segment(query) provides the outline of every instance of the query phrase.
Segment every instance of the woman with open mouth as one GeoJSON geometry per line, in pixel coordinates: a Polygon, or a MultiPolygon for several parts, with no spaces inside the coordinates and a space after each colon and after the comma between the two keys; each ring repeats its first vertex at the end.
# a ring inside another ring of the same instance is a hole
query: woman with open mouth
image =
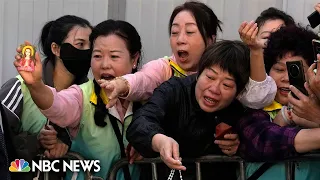
{"type": "MultiPolygon", "coordinates": [[[[110,169],[115,162],[121,158],[126,157],[125,149],[127,148],[129,158],[131,163],[139,156],[133,148],[128,147],[128,142],[125,137],[126,130],[131,122],[133,112],[139,104],[135,104],[126,100],[119,100],[114,107],[107,109],[105,107],[108,102],[108,98],[97,82],[101,79],[110,80],[116,77],[135,72],[140,59],[141,49],[141,42],[139,34],[132,25],[124,21],[107,20],[94,27],[90,36],[92,54],[91,59],[91,66],[94,79],[80,85],[74,85],[67,89],[57,92],[55,89],[45,85],[42,80],[42,72],[39,54],[36,55],[36,63],[34,72],[18,71],[26,84],[31,94],[32,98],[43,114],[52,122],[62,127],[67,127],[73,138],[72,145],[70,150],[79,153],[86,159],[91,159],[100,160],[100,170],[92,175],[105,179],[110,169]]],[[[122,180],[135,179],[139,179],[139,168],[135,165],[124,166],[123,171],[118,173],[117,179],[122,180]]],[[[75,179],[84,179],[84,173],[80,172],[75,179]]],[[[66,179],[71,179],[71,172],[67,172],[66,179]]],[[[18,64],[17,59],[14,63],[17,68],[18,64]]]]}
{"type": "MultiPolygon", "coordinates": [[[[267,72],[275,81],[277,85],[277,92],[274,100],[272,104],[263,109],[270,115],[270,119],[275,123],[281,126],[293,126],[298,125],[305,128],[318,128],[319,124],[298,117],[292,113],[292,120],[290,120],[287,109],[288,103],[288,97],[290,92],[289,71],[285,63],[300,60],[302,61],[304,70],[300,72],[307,72],[308,67],[314,62],[313,48],[311,43],[313,39],[319,39],[319,37],[312,31],[301,27],[291,26],[281,28],[275,32],[271,33],[266,49],[264,51],[264,59],[267,72]],[[284,119],[283,116],[287,116],[284,119]]],[[[285,167],[284,163],[276,163],[269,165],[261,163],[248,163],[246,170],[247,170],[247,177],[254,177],[257,179],[265,180],[270,179],[280,180],[285,179],[285,167]]],[[[296,162],[295,179],[301,180],[308,179],[320,179],[319,162],[315,161],[296,162]]]]}
{"type": "MultiPolygon", "coordinates": [[[[115,80],[101,82],[101,87],[104,87],[106,91],[110,92],[110,100],[107,107],[112,107],[115,103],[118,97],[125,98],[132,101],[143,101],[148,99],[152,94],[155,88],[165,81],[169,79],[173,76],[180,77],[184,77],[196,73],[201,56],[207,46],[216,42],[217,30],[222,31],[219,20],[212,10],[206,5],[200,2],[189,1],[175,8],[170,18],[169,24],[170,42],[172,53],[172,57],[166,57],[151,61],[144,65],[137,73],[124,76],[115,80]]],[[[266,75],[263,62],[263,58],[258,59],[252,55],[251,60],[250,76],[249,81],[245,89],[237,97],[242,104],[251,108],[258,109],[262,108],[271,103],[276,92],[276,85],[272,78],[266,75]]],[[[242,30],[248,31],[255,26],[255,22],[251,22],[242,30]]]]}

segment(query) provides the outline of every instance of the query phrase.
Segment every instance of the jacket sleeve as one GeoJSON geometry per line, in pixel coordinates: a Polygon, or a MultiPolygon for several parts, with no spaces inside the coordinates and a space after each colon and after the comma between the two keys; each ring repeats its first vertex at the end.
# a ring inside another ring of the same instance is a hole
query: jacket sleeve
{"type": "Polygon", "coordinates": [[[1,102],[6,109],[10,111],[16,117],[19,122],[9,122],[11,127],[14,127],[14,129],[17,133],[19,131],[21,126],[20,119],[22,115],[23,107],[23,94],[21,88],[21,83],[19,79],[17,78],[12,78],[3,84],[0,90],[0,98],[1,102]]]}
{"type": "Polygon", "coordinates": [[[300,130],[299,128],[291,127],[281,127],[274,123],[270,122],[270,116],[265,112],[261,110],[246,110],[248,111],[244,117],[242,117],[238,124],[237,129],[240,139],[241,143],[239,149],[241,157],[249,161],[257,161],[278,160],[282,160],[299,154],[295,151],[294,142],[295,137],[300,130]]]}
{"type": "Polygon", "coordinates": [[[175,90],[179,88],[174,88],[174,83],[175,79],[171,79],[162,84],[157,88],[155,90],[149,101],[147,103],[134,113],[133,120],[127,130],[127,139],[132,146],[144,157],[154,157],[158,155],[158,153],[155,153],[152,149],[152,139],[154,135],[159,133],[162,134],[166,134],[162,126],[165,120],[166,113],[167,115],[168,110],[174,108],[175,96],[175,90]]]}
{"type": "Polygon", "coordinates": [[[16,157],[12,158],[22,158],[30,162],[40,151],[40,146],[37,138],[37,134],[34,134],[26,132],[21,132],[21,122],[20,120],[22,115],[23,107],[23,95],[21,89],[21,82],[16,78],[12,78],[2,85],[0,92],[0,99],[2,104],[1,109],[2,123],[4,131],[5,139],[10,142],[6,143],[8,147],[6,148],[10,151],[15,151],[16,154],[11,154],[14,152],[9,152],[7,153],[16,157]]]}
{"type": "Polygon", "coordinates": [[[255,109],[261,109],[271,104],[275,97],[277,91],[277,87],[274,80],[269,76],[267,76],[265,80],[261,82],[259,82],[255,81],[250,78],[243,91],[237,98],[242,104],[250,108],[255,109]]]}
{"type": "Polygon", "coordinates": [[[160,59],[151,61],[145,64],[142,68],[142,69],[137,72],[133,74],[128,74],[123,76],[128,82],[130,87],[129,92],[126,98],[127,100],[132,101],[143,101],[148,99],[152,94],[155,88],[165,81],[167,81],[172,75],[172,71],[169,64],[168,60],[162,58],[160,59]]]}

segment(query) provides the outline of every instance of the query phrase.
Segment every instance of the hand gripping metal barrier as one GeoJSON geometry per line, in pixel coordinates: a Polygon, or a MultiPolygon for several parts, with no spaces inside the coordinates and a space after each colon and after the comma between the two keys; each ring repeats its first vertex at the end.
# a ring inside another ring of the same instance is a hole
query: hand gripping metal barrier
{"type": "MultiPolygon", "coordinates": [[[[196,176],[197,180],[201,180],[201,163],[214,162],[238,162],[240,166],[240,180],[245,180],[245,173],[244,160],[239,157],[235,156],[231,157],[227,156],[207,155],[209,156],[203,156],[198,158],[192,159],[185,158],[183,159],[183,163],[195,163],[196,165],[196,176]]],[[[151,163],[152,171],[152,178],[153,180],[157,180],[157,173],[156,169],[158,163],[162,163],[163,161],[159,158],[146,158],[142,160],[133,162],[136,164],[146,164],[151,163]]],[[[126,159],[122,159],[113,165],[113,166],[108,175],[108,176],[107,180],[116,180],[116,176],[119,169],[124,166],[128,164],[128,160],[126,159]]]]}
{"type": "MultiPolygon", "coordinates": [[[[233,156],[231,157],[227,156],[209,155],[208,156],[204,156],[194,159],[183,159],[183,162],[188,163],[195,163],[196,165],[196,178],[197,180],[201,180],[201,163],[216,162],[238,162],[239,164],[239,180],[246,180],[246,173],[245,164],[246,162],[241,158],[237,156],[233,156]]],[[[308,161],[319,161],[320,159],[320,153],[311,153],[305,155],[277,162],[285,162],[286,176],[286,180],[294,180],[295,168],[295,163],[293,162],[308,161]]],[[[151,164],[152,170],[152,180],[158,180],[156,168],[158,163],[162,163],[163,161],[159,158],[145,158],[145,159],[138,161],[133,162],[136,164],[151,164]]],[[[116,176],[119,169],[128,164],[128,160],[126,159],[120,159],[120,160],[116,162],[110,170],[107,180],[116,180],[116,176]]]]}

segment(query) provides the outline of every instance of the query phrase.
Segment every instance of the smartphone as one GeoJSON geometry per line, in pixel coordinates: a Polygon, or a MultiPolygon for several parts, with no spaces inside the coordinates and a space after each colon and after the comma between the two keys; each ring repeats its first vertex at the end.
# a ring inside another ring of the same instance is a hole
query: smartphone
{"type": "Polygon", "coordinates": [[[314,39],[312,41],[314,56],[314,63],[316,63],[316,68],[315,66],[314,72],[316,75],[317,69],[317,54],[320,54],[320,40],[314,39]]]}
{"type": "Polygon", "coordinates": [[[310,24],[312,28],[313,28],[317,27],[320,23],[320,14],[316,11],[315,11],[307,17],[310,24]]]}
{"type": "MultiPolygon", "coordinates": [[[[308,96],[308,93],[304,86],[305,80],[305,76],[303,67],[303,63],[302,60],[297,60],[299,61],[294,61],[286,62],[286,63],[288,74],[290,85],[292,85],[294,86],[304,94],[307,96],[308,96]]],[[[299,98],[293,93],[292,92],[293,97],[297,99],[299,98]]]]}

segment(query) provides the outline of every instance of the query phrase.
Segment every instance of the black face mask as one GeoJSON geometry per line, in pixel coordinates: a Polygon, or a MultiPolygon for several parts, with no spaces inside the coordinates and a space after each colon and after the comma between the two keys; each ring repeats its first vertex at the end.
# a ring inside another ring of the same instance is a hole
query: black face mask
{"type": "Polygon", "coordinates": [[[90,68],[91,54],[91,49],[83,50],[78,49],[68,43],[64,43],[61,45],[60,52],[60,58],[61,58],[64,65],[68,71],[74,75],[76,79],[86,77],[90,68]]]}

